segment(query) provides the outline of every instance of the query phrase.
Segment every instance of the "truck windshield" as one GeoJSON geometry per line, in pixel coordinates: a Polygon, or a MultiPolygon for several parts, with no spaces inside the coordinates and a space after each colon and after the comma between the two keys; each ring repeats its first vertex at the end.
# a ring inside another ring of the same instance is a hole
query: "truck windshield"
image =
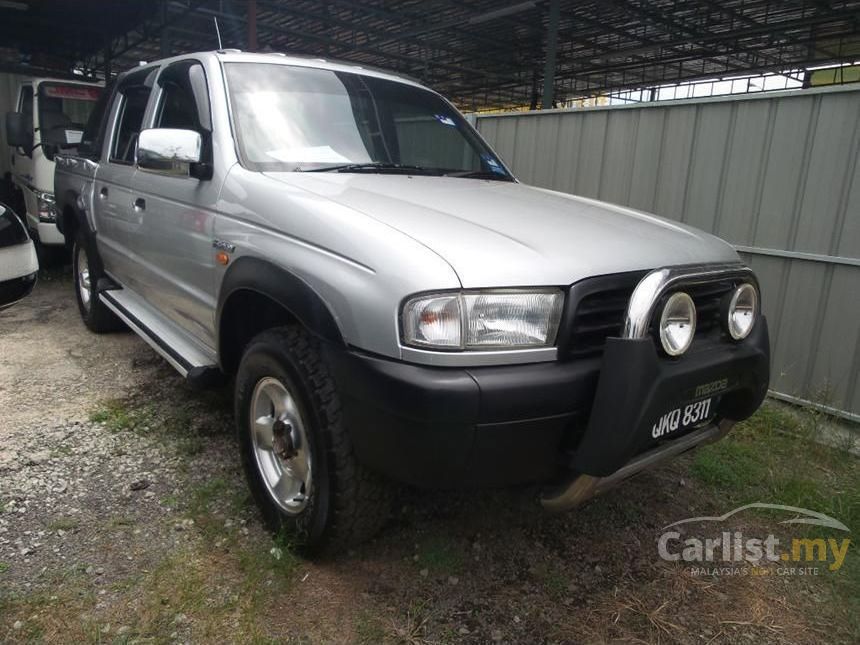
{"type": "Polygon", "coordinates": [[[98,87],[55,83],[42,83],[39,88],[38,110],[41,139],[43,143],[59,145],[74,145],[80,142],[82,132],[91,112],[102,93],[102,89],[98,87]]]}
{"type": "Polygon", "coordinates": [[[412,85],[361,74],[278,64],[230,63],[225,65],[234,127],[243,164],[251,170],[361,172],[401,172],[508,180],[512,179],[498,159],[450,105],[436,94],[412,85]]]}

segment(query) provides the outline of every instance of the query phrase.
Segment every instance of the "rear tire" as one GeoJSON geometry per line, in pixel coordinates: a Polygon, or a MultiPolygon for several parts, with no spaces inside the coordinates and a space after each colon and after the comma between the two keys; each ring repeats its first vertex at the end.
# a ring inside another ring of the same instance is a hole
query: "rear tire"
{"type": "Polygon", "coordinates": [[[236,380],[235,411],[242,462],[251,491],[269,528],[276,532],[286,531],[304,552],[336,551],[368,539],[381,528],[388,516],[391,504],[391,490],[388,484],[357,461],[348,433],[343,423],[339,396],[317,339],[300,327],[290,326],[273,329],[260,334],[251,341],[242,358],[236,380]]]}
{"type": "Polygon", "coordinates": [[[123,328],[123,323],[104,303],[96,289],[96,285],[99,278],[103,277],[99,266],[94,260],[95,249],[83,231],[78,231],[72,248],[72,266],[77,304],[83,321],[90,330],[96,333],[104,333],[118,330],[123,328]]]}

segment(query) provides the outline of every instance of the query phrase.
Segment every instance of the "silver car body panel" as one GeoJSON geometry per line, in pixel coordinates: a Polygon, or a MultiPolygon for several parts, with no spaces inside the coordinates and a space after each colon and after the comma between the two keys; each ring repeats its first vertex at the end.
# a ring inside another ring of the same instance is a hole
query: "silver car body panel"
{"type": "MultiPolygon", "coordinates": [[[[555,349],[450,353],[415,350],[400,346],[398,317],[402,300],[417,292],[464,288],[566,286],[591,276],[677,265],[739,262],[737,254],[727,243],[695,229],[627,208],[511,182],[446,177],[375,174],[275,172],[261,174],[239,164],[221,63],[235,61],[298,65],[365,74],[418,86],[413,80],[353,65],[281,55],[208,52],[159,61],[160,73],[172,63],[190,58],[202,63],[207,76],[212,123],[213,177],[208,180],[158,175],[107,162],[108,135],[93,190],[85,191],[96,204],[93,223],[107,272],[199,343],[214,351],[217,334],[216,308],[225,275],[241,257],[260,258],[301,279],[327,306],[348,345],[381,355],[431,365],[523,363],[555,359],[555,349]],[[214,262],[214,241],[235,247],[227,267],[214,262]],[[132,206],[139,197],[147,203],[142,212],[132,206]],[[108,198],[99,197],[101,187],[110,187],[108,198]]],[[[157,84],[151,95],[143,127],[152,127],[159,93],[157,84]]],[[[108,132],[112,132],[116,117],[113,105],[108,132]]],[[[68,171],[64,163],[57,175],[68,171]]]]}

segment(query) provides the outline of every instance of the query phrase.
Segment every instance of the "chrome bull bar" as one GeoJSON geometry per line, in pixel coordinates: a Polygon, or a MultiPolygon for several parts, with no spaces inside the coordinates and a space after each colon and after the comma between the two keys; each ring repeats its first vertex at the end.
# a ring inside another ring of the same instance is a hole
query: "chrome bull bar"
{"type": "Polygon", "coordinates": [[[681,454],[701,445],[717,441],[727,434],[734,425],[734,421],[722,420],[717,423],[706,426],[681,437],[667,442],[636,457],[627,464],[610,475],[603,477],[598,477],[582,474],[576,476],[567,483],[559,487],[545,491],[541,497],[541,505],[549,512],[560,512],[576,508],[588,500],[612,488],[627,479],[641,472],[652,468],[681,454]]]}
{"type": "MultiPolygon", "coordinates": [[[[541,497],[541,503],[546,510],[558,512],[575,508],[591,498],[604,492],[630,477],[701,445],[719,440],[733,427],[734,421],[722,420],[665,443],[639,455],[610,475],[601,477],[584,474],[577,474],[565,484],[544,492],[541,497]]],[[[758,292],[757,280],[752,270],[739,262],[669,267],[657,269],[649,273],[638,283],[631,296],[626,313],[622,339],[639,339],[647,337],[657,304],[666,293],[675,287],[702,284],[718,280],[733,279],[752,283],[758,292]]]]}

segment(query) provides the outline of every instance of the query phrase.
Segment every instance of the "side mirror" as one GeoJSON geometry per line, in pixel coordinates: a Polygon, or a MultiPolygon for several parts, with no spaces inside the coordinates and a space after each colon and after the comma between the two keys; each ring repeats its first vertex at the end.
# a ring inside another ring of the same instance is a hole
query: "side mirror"
{"type": "Polygon", "coordinates": [[[33,134],[32,122],[22,112],[8,112],[6,115],[5,128],[6,126],[6,137],[8,145],[14,147],[21,147],[28,151],[32,148],[33,134]]]}
{"type": "Polygon", "coordinates": [[[190,176],[192,164],[199,164],[202,159],[202,138],[199,132],[190,130],[161,128],[141,130],[138,138],[136,158],[138,167],[143,170],[156,173],[173,176],[190,176]]]}
{"type": "Polygon", "coordinates": [[[0,202],[0,311],[28,295],[36,284],[38,262],[34,244],[30,239],[21,221],[11,208],[0,202]]]}

